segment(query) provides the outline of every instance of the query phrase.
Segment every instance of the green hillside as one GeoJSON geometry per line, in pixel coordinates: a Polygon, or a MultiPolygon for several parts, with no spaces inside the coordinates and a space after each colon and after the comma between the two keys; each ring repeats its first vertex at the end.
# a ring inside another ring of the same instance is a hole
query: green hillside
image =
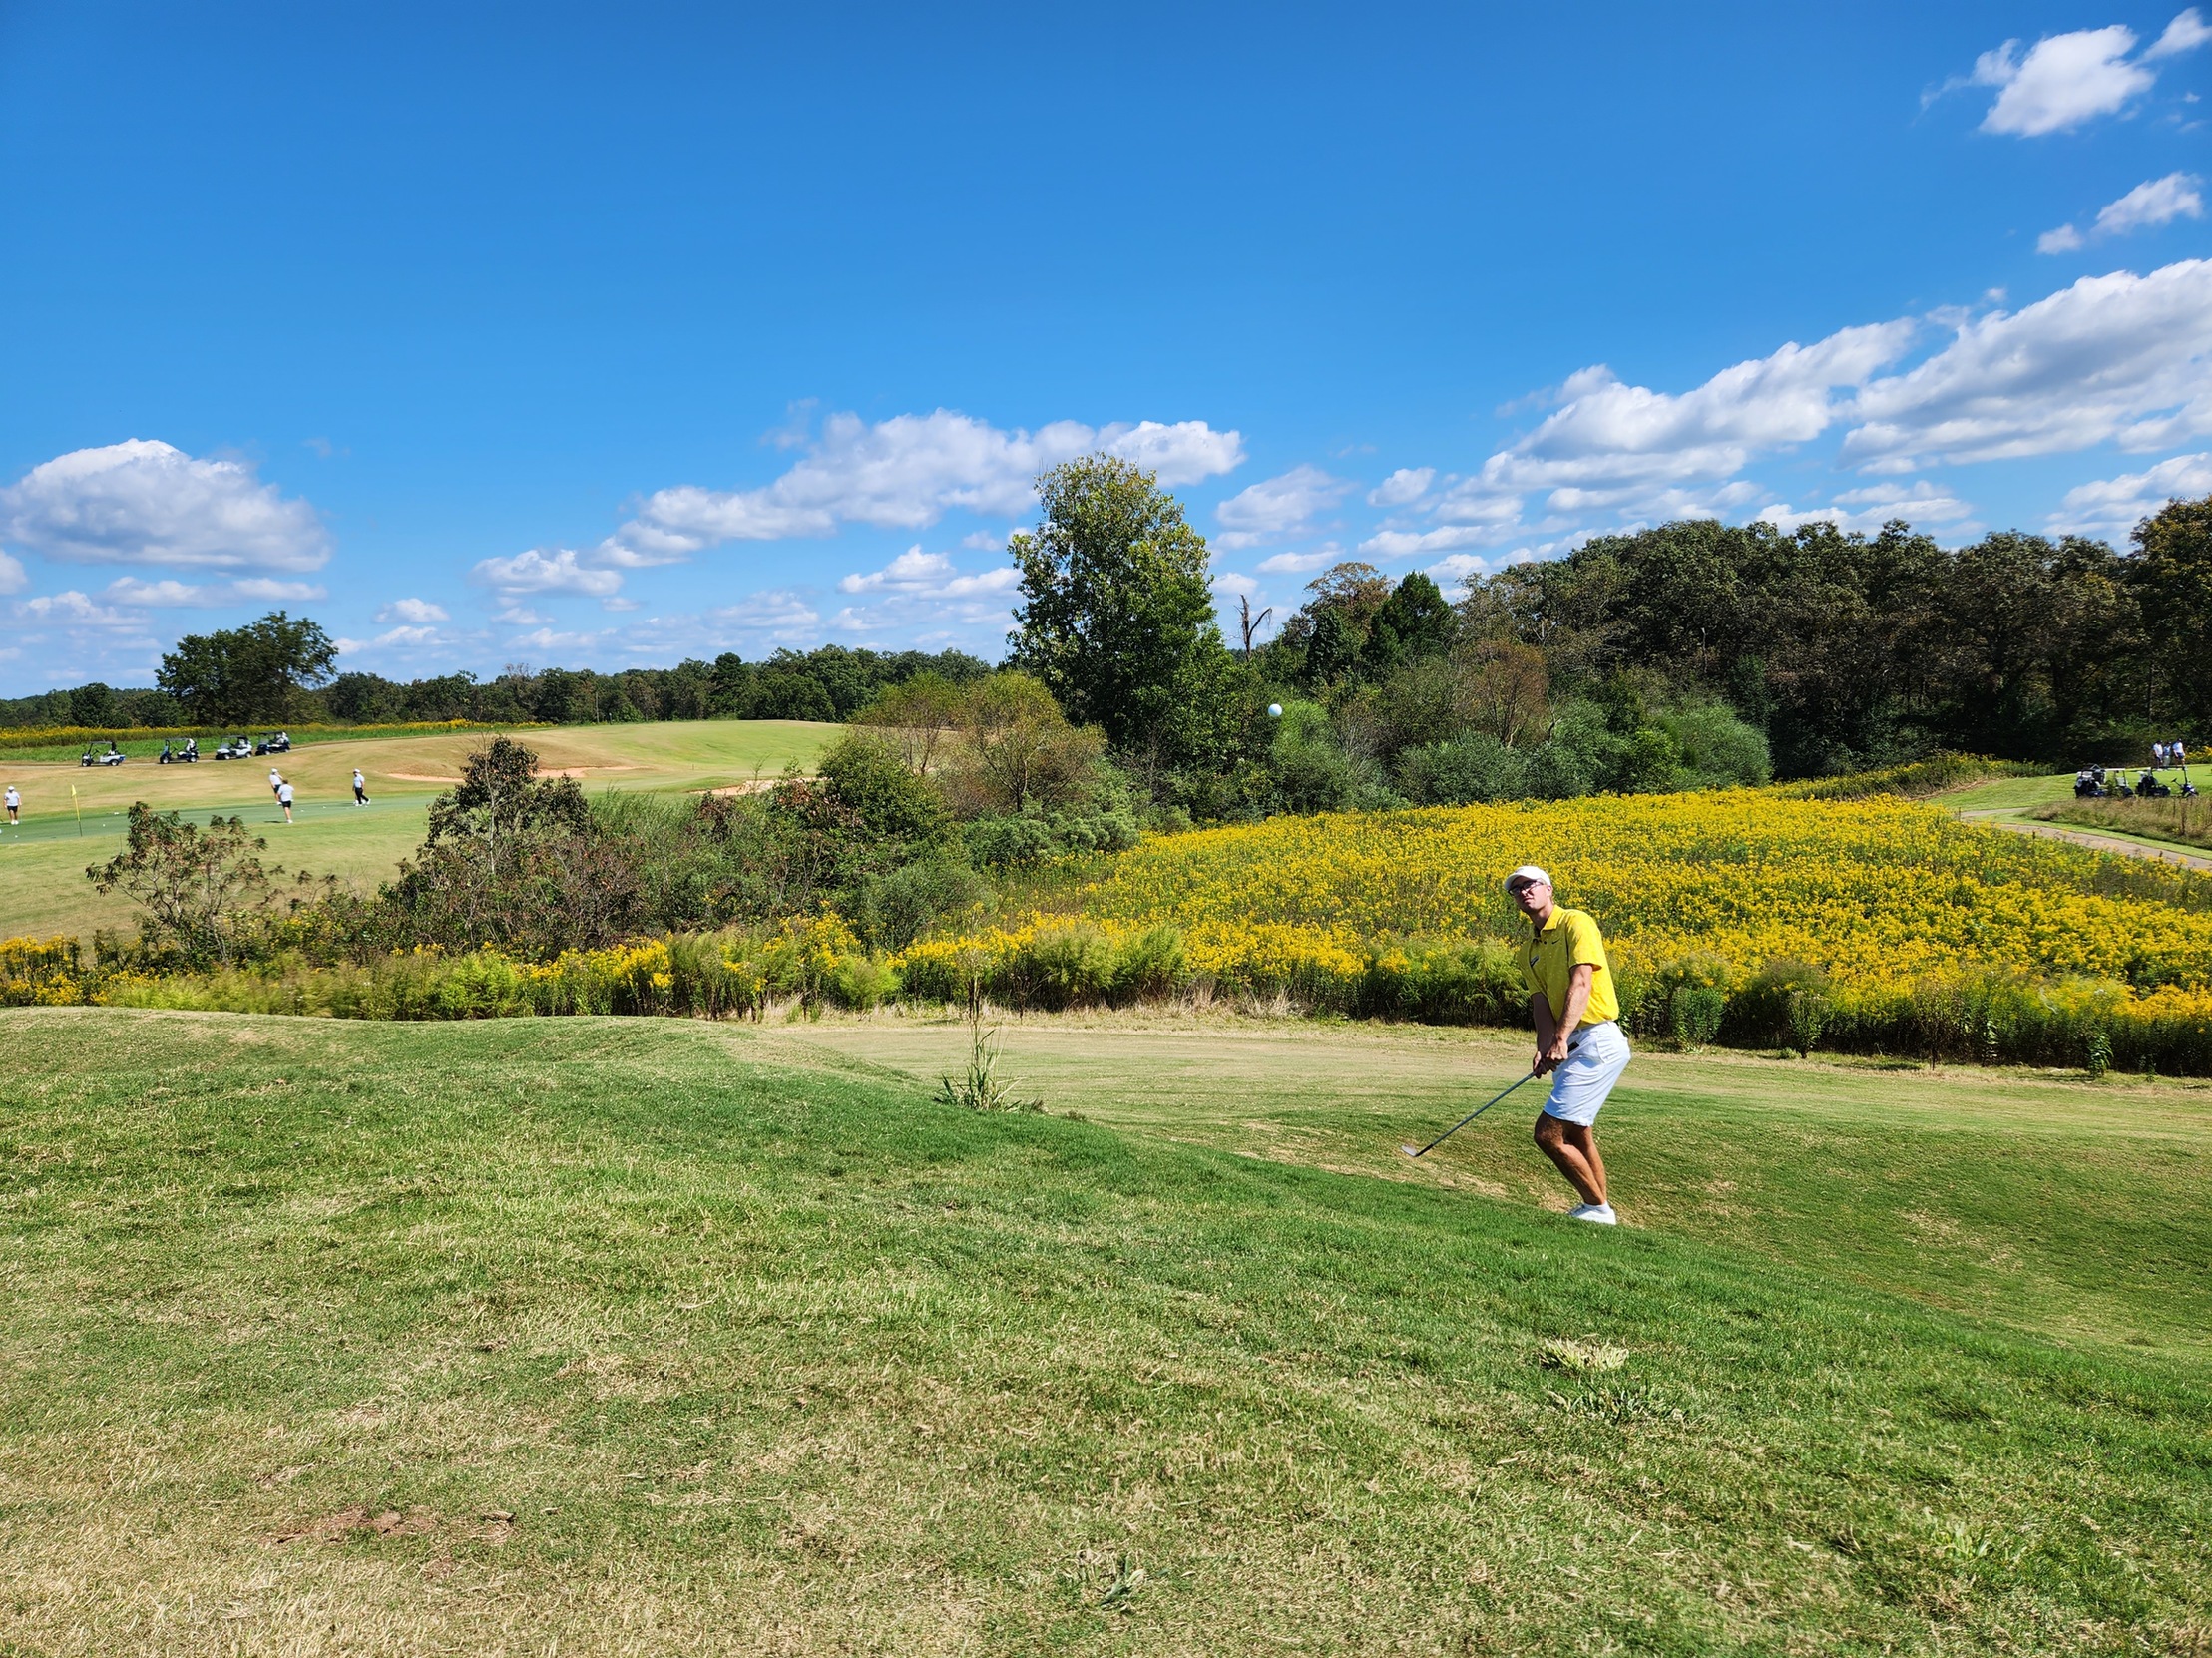
{"type": "MultiPolygon", "coordinates": [[[[976,1116],[931,1100],[925,1053],[901,1069],[841,1056],[810,1031],[585,1019],[413,1027],[75,1009],[0,1014],[8,1320],[0,1330],[1,1650],[213,1652],[2192,1652],[2212,1625],[2212,1396],[2193,1357],[2114,1298],[2071,1349],[2024,1319],[1970,1318],[1853,1279],[1841,1240],[1888,1223],[1880,1203],[1834,1206],[1830,1255],[1761,1248],[1757,1205],[1699,1229],[1578,1227],[1502,1193],[1364,1173],[1376,1147],[1436,1122],[1440,1098],[1373,1065],[1359,1133],[1300,1134],[1283,1088],[1253,1088],[1241,1133],[1278,1132],[1265,1159],[1223,1147],[1218,1102],[1183,1135],[1152,1063],[1084,1059],[1084,1115],[976,1116]]],[[[2098,1214],[2066,1239],[2083,1273],[2130,1285],[2188,1254],[2202,1283],[2201,1234],[2170,1231],[2176,1172],[2201,1185],[2208,1138],[2199,1093],[2167,1088],[2107,1111],[2086,1088],[2071,1142],[2110,1154],[2095,1173],[2059,1139],[2035,1148],[2034,1213],[1976,1156],[1948,1162],[1926,1207],[1923,1280],[2012,1249],[2054,1210],[2098,1214]],[[2124,1172],[2150,1103],[2167,1161],[2124,1172]]],[[[1792,1110],[1790,1135],[1756,1139],[1747,1070],[1714,1138],[1811,1206],[1872,1146],[1901,1167],[1952,1133],[1938,1082],[1874,1116],[1875,1095],[1804,1088],[1812,1067],[1774,1065],[1766,1096],[1792,1110]]],[[[1695,1127],[1694,1071],[1654,1069],[1613,1109],[1695,1127]]],[[[1614,1181],[1632,1198],[1645,1161],[1619,1153],[1614,1181]]],[[[1036,1067],[1055,1113],[1077,1092],[1036,1067]]]]}

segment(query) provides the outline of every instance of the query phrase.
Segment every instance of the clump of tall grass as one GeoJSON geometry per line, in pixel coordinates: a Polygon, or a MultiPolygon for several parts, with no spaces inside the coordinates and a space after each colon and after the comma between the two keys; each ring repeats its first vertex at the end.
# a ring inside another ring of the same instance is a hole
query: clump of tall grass
{"type": "Polygon", "coordinates": [[[2212,849],[2212,804],[2202,798],[2174,797],[2071,799],[2037,808],[2030,815],[2037,819],[2154,838],[2212,849]]]}

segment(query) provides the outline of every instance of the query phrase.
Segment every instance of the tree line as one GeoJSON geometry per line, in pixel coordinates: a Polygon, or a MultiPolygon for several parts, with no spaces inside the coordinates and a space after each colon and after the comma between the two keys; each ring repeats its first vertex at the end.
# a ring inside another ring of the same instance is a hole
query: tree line
{"type": "Polygon", "coordinates": [[[155,687],[118,689],[100,682],[0,702],[0,728],[73,726],[100,729],[441,721],[578,723],[734,718],[845,720],[882,689],[927,672],[960,683],[988,674],[991,664],[965,652],[879,651],[826,644],[805,653],[780,648],[763,660],[748,662],[734,652],[680,662],[673,668],[635,668],[606,672],[512,664],[488,680],[466,671],[402,681],[363,671],[332,672],[336,650],[318,622],[276,612],[240,628],[187,636],[165,657],[155,687]]]}

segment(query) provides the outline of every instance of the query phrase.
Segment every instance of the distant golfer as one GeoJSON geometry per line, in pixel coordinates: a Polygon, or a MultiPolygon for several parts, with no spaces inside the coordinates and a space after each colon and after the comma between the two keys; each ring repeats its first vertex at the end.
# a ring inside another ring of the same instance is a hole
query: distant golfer
{"type": "Polygon", "coordinates": [[[1569,1217],[1600,1224],[1617,1223],[1607,1199],[1606,1175],[1594,1134],[1594,1121],[1630,1058],[1630,1047],[1617,1023],[1619,1005],[1597,923],[1585,912],[1557,907],[1548,874],[1534,865],[1518,868],[1506,879],[1506,889],[1532,923],[1532,938],[1521,954],[1536,1036],[1532,1075],[1552,1075],[1552,1088],[1535,1129],[1535,1141],[1583,1199],[1569,1217]]]}
{"type": "Polygon", "coordinates": [[[8,821],[12,826],[18,823],[21,803],[21,798],[18,788],[11,783],[5,790],[5,804],[8,821]]]}
{"type": "Polygon", "coordinates": [[[281,793],[283,780],[278,769],[272,766],[268,774],[268,779],[272,794],[281,800],[281,793]]]}
{"type": "Polygon", "coordinates": [[[283,811],[284,821],[288,824],[293,822],[292,810],[293,806],[293,787],[287,782],[280,781],[277,786],[277,800],[283,811]]]}
{"type": "Polygon", "coordinates": [[[355,768],[352,773],[352,785],[355,805],[360,806],[368,806],[371,802],[365,790],[365,778],[360,768],[355,768]]]}

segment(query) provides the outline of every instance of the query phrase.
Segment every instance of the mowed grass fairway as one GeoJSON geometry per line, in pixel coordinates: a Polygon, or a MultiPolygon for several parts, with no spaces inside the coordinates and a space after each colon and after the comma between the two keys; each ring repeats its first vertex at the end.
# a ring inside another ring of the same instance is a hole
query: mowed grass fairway
{"type": "MultiPolygon", "coordinates": [[[[268,858],[285,866],[372,888],[421,844],[430,800],[457,779],[463,758],[496,734],[480,731],[432,736],[316,741],[277,757],[163,767],[135,760],[114,769],[0,758],[0,788],[13,782],[25,798],[22,827],[0,830],[0,936],[90,935],[96,927],[131,927],[134,909],[120,894],[101,898],[82,874],[87,864],[111,858],[122,845],[127,807],[140,799],[160,810],[237,814],[269,841],[268,858]],[[266,781],[272,763],[295,785],[295,823],[286,826],[266,781]],[[364,810],[352,804],[351,771],[362,769],[374,805],[364,810]]],[[[667,791],[728,787],[775,777],[790,763],[807,769],[840,726],[807,722],[718,720],[546,728],[517,732],[548,770],[567,769],[592,793],[608,787],[667,791]]]]}
{"type": "Polygon", "coordinates": [[[44,1653],[1342,1652],[2201,1652],[2212,1639],[2212,1396],[2202,1372],[2204,1093],[1651,1059],[1619,1102],[1610,1159],[1636,1227],[1585,1229],[1530,1204],[1520,1110],[1433,1171],[1382,1167],[1460,1100],[1435,1055],[1493,1076],[1517,1046],[1297,1031],[1277,1054],[1247,1031],[1199,1032],[1172,1072],[1155,1032],[1018,1032],[1008,1064],[1062,1115],[979,1116],[933,1102],[926,1078],[956,1032],[906,1025],[751,1028],[583,1018],[414,1027],[94,1010],[0,1014],[0,1221],[11,1315],[0,1329],[0,1650],[44,1653]],[[1926,1216],[1917,1278],[1875,1289],[1893,1240],[1892,1174],[1926,1216]],[[1998,1119],[2025,1126],[2010,1163],[1982,1154],[1998,1119]],[[2030,1288],[1987,1295],[1980,1272],[2030,1288]]]}

